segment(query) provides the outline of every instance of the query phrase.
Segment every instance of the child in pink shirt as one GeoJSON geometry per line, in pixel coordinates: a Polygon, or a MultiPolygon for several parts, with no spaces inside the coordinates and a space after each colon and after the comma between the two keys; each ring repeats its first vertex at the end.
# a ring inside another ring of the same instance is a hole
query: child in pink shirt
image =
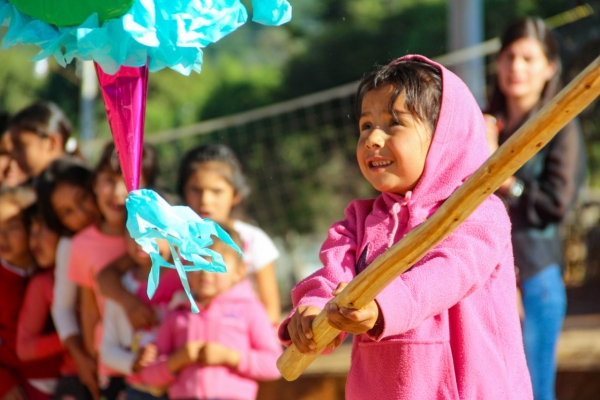
{"type": "MultiPolygon", "coordinates": [[[[105,299],[102,295],[95,280],[95,275],[112,261],[126,253],[123,237],[125,230],[126,214],[125,203],[128,193],[121,172],[114,144],[111,142],[105,147],[96,168],[93,188],[102,218],[100,222],[92,225],[76,234],[72,240],[72,247],[68,270],[68,278],[80,287],[81,301],[81,330],[84,343],[90,354],[97,354],[102,340],[102,317],[105,299]]],[[[111,400],[117,398],[125,389],[123,375],[108,368],[99,360],[99,380],[101,397],[111,400]]],[[[153,184],[157,174],[157,161],[155,152],[150,146],[144,146],[142,161],[141,186],[153,184]]]]}
{"type": "MultiPolygon", "coordinates": [[[[168,387],[169,400],[198,399],[248,400],[256,398],[258,387],[256,380],[270,380],[280,377],[275,363],[281,351],[266,310],[254,293],[250,282],[243,278],[245,271],[243,261],[234,250],[215,238],[215,243],[211,248],[221,254],[227,267],[227,273],[216,273],[201,271],[188,273],[190,287],[200,309],[197,314],[191,312],[189,304],[185,302],[168,314],[159,329],[156,340],[159,356],[157,362],[141,370],[144,382],[168,387]]],[[[228,232],[237,245],[241,245],[239,234],[229,228],[228,232]]]]}
{"type": "Polygon", "coordinates": [[[343,332],[355,334],[346,391],[346,399],[445,399],[532,400],[532,390],[525,360],[516,303],[514,266],[508,217],[502,202],[495,196],[490,197],[454,232],[385,289],[363,309],[340,308],[329,302],[340,289],[387,249],[432,215],[443,203],[489,156],[482,113],[465,84],[451,72],[421,56],[405,56],[365,77],[358,88],[356,103],[360,134],[357,146],[357,160],[362,173],[381,195],[375,199],[353,201],[345,211],[346,218],[332,226],[320,254],[324,267],[298,284],[291,293],[295,308],[279,329],[280,339],[286,343],[293,342],[301,353],[312,353],[315,347],[311,329],[312,319],[325,308],[329,323],[343,332]]]}
{"type": "MultiPolygon", "coordinates": [[[[166,390],[152,385],[145,385],[138,374],[141,368],[156,357],[156,347],[152,344],[155,340],[157,327],[150,327],[135,331],[128,319],[125,309],[114,301],[107,299],[105,303],[104,320],[104,329],[101,350],[101,357],[104,363],[111,368],[126,375],[127,387],[127,399],[166,399],[166,390]]],[[[123,286],[147,304],[155,311],[157,321],[161,321],[166,314],[168,305],[174,293],[183,289],[177,271],[169,268],[162,268],[159,284],[151,300],[147,294],[147,284],[152,264],[150,256],[127,234],[125,240],[128,255],[135,264],[122,278],[123,286]]],[[[168,261],[170,254],[168,243],[162,240],[158,240],[159,253],[168,261]]]]}

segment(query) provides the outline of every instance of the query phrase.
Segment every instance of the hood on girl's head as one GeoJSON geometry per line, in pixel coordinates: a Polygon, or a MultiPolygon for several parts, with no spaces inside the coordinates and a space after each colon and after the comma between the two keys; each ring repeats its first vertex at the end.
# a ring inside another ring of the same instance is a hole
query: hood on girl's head
{"type": "Polygon", "coordinates": [[[406,60],[416,60],[428,63],[441,71],[442,79],[442,93],[440,109],[431,144],[427,156],[423,173],[412,194],[412,201],[416,201],[421,209],[435,208],[445,200],[472,174],[488,159],[489,153],[485,138],[485,125],[482,113],[477,103],[465,83],[453,73],[439,64],[419,55],[408,55],[395,60],[391,64],[406,60]]]}

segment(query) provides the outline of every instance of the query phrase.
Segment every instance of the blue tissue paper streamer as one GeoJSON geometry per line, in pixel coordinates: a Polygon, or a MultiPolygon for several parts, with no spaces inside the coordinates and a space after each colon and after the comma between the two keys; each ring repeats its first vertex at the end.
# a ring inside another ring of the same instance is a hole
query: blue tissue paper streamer
{"type": "MultiPolygon", "coordinates": [[[[203,53],[201,49],[241,27],[247,21],[248,13],[240,0],[136,0],[125,15],[99,24],[97,14],[93,14],[79,26],[58,27],[25,15],[6,0],[0,0],[0,24],[9,26],[1,44],[3,49],[20,43],[36,45],[43,50],[31,59],[35,61],[53,56],[60,65],[64,66],[75,58],[96,61],[107,74],[114,74],[122,65],[135,67],[144,66],[149,59],[149,70],[153,72],[167,67],[185,75],[201,71],[203,53]]],[[[287,0],[253,0],[253,21],[267,25],[280,25],[291,20],[291,6],[287,0]]]]}
{"type": "Polygon", "coordinates": [[[151,258],[152,262],[151,272],[148,281],[147,296],[152,297],[158,287],[161,267],[176,268],[187,296],[190,301],[193,312],[198,312],[198,308],[192,296],[187,278],[186,272],[202,270],[214,272],[225,272],[226,268],[221,255],[208,248],[213,242],[212,237],[215,236],[238,252],[242,256],[242,252],[225,231],[212,220],[201,218],[187,206],[171,206],[157,193],[148,189],[141,189],[130,192],[126,202],[128,216],[126,226],[131,236],[151,258]],[[174,263],[167,262],[159,253],[156,239],[163,239],[168,242],[174,263]],[[182,259],[186,260],[189,265],[183,265],[182,259]],[[211,257],[210,262],[203,257],[211,257]]]}

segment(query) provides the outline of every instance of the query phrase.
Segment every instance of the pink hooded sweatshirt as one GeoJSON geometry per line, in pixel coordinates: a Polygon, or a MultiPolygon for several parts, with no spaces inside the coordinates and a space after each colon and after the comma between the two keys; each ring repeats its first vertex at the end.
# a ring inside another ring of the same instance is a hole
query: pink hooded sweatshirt
{"type": "Polygon", "coordinates": [[[156,344],[160,355],[157,362],[141,371],[142,379],[146,384],[159,387],[169,386],[168,395],[170,400],[185,399],[209,399],[252,400],[256,398],[258,387],[256,380],[272,380],[281,377],[275,363],[281,352],[281,348],[264,307],[256,297],[249,281],[244,280],[213,299],[209,306],[196,314],[190,311],[189,303],[169,313],[161,325],[157,337],[156,344]],[[176,375],[171,374],[167,367],[167,356],[188,343],[197,340],[208,342],[216,342],[240,352],[241,358],[237,369],[224,366],[203,366],[197,364],[186,367],[176,375]]]}
{"type": "MultiPolygon", "coordinates": [[[[492,196],[447,238],[430,251],[426,256],[375,297],[383,317],[384,330],[378,338],[363,334],[354,337],[346,394],[347,400],[380,399],[411,399],[528,400],[533,398],[523,347],[516,302],[516,288],[511,238],[511,225],[505,208],[497,197],[492,196]]],[[[384,192],[376,199],[352,201],[345,211],[345,219],[333,225],[320,253],[323,268],[299,283],[292,292],[294,306],[315,306],[322,309],[332,297],[331,293],[340,282],[349,282],[379,255],[432,215],[441,205],[489,156],[482,113],[465,84],[453,73],[421,56],[407,56],[400,59],[419,59],[435,66],[442,71],[442,103],[439,117],[422,176],[413,191],[403,196],[384,192]]],[[[280,327],[279,336],[283,343],[290,344],[287,330],[288,318],[280,327]]]]}

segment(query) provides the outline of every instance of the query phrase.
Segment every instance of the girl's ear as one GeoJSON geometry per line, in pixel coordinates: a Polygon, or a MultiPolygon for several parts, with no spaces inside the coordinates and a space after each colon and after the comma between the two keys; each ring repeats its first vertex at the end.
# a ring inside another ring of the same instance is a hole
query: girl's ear
{"type": "Polygon", "coordinates": [[[51,150],[54,151],[62,153],[64,150],[64,146],[65,144],[63,139],[61,135],[57,133],[53,133],[46,137],[48,138],[47,139],[51,150]]]}
{"type": "Polygon", "coordinates": [[[548,65],[547,69],[546,67],[546,77],[545,77],[547,82],[556,74],[557,70],[557,65],[555,62],[550,62],[548,65]]]}
{"type": "Polygon", "coordinates": [[[239,194],[241,193],[236,192],[232,201],[232,208],[237,206],[241,203],[242,199],[242,196],[239,194]]]}

